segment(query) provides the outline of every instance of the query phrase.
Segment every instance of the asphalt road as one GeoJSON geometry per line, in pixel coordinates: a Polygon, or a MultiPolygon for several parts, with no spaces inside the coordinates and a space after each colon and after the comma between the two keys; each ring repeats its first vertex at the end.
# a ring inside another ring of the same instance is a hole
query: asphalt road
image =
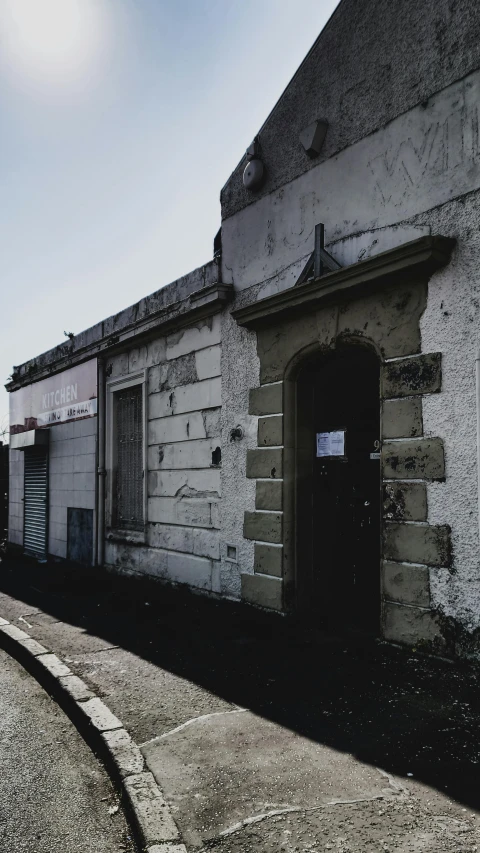
{"type": "Polygon", "coordinates": [[[135,849],[130,832],[108,776],[70,721],[30,675],[14,660],[0,649],[0,850],[4,853],[94,853],[132,853],[135,849]]]}

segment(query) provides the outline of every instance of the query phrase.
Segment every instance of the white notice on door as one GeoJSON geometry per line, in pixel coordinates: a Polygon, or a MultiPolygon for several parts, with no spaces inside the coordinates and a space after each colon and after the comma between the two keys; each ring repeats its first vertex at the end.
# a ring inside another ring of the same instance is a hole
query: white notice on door
{"type": "Polygon", "coordinates": [[[318,433],[316,434],[317,448],[316,457],[345,456],[345,430],[337,430],[337,431],[318,433]]]}

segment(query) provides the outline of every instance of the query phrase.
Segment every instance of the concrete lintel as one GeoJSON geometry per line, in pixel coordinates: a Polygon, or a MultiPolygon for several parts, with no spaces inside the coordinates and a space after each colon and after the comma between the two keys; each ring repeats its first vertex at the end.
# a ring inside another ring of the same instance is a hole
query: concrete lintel
{"type": "Polygon", "coordinates": [[[455,243],[455,239],[438,236],[425,236],[384,252],[293,288],[289,288],[245,307],[233,311],[232,315],[239,325],[254,329],[277,322],[299,311],[306,313],[312,312],[327,299],[343,297],[372,285],[379,287],[385,282],[391,282],[394,277],[413,278],[426,281],[437,270],[448,262],[455,243]]]}

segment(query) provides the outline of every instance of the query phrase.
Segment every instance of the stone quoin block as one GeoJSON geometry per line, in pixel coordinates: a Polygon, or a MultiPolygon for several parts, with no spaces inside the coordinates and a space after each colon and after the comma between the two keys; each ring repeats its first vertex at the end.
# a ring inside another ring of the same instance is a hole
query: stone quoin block
{"type": "Polygon", "coordinates": [[[451,532],[449,526],[445,525],[436,526],[425,524],[416,524],[412,523],[400,524],[386,522],[384,530],[384,555],[387,561],[417,563],[435,567],[449,567],[451,563],[451,532]]]}
{"type": "Polygon", "coordinates": [[[244,538],[257,541],[271,543],[281,543],[282,539],[282,514],[273,512],[251,512],[247,511],[244,515],[244,527],[243,532],[244,538]]]}
{"type": "Polygon", "coordinates": [[[436,618],[430,610],[394,603],[384,602],[384,636],[386,640],[412,646],[416,646],[419,642],[434,643],[436,647],[444,645],[436,618]]]}
{"type": "Polygon", "coordinates": [[[259,510],[282,510],[283,496],[283,480],[269,479],[271,480],[257,480],[256,485],[256,496],[255,507],[259,510]]]}
{"type": "Polygon", "coordinates": [[[382,435],[384,439],[393,438],[408,438],[422,435],[423,431],[422,408],[422,403],[420,398],[416,397],[384,401],[383,406],[382,429],[382,435]]]}
{"type": "Polygon", "coordinates": [[[283,546],[275,545],[269,545],[256,542],[254,548],[254,569],[255,573],[268,575],[276,577],[282,577],[283,546]]]}
{"type": "Polygon", "coordinates": [[[441,364],[441,353],[432,353],[388,362],[383,365],[383,398],[404,397],[414,395],[436,393],[441,390],[442,373],[441,364]]]}
{"type": "Polygon", "coordinates": [[[268,446],[281,446],[283,443],[283,418],[282,414],[277,416],[273,416],[260,418],[258,422],[258,443],[259,447],[268,446]]]}
{"type": "Polygon", "coordinates": [[[114,756],[118,770],[123,778],[130,775],[141,773],[144,769],[144,760],[139,748],[132,740],[126,730],[121,729],[111,731],[103,732],[102,737],[108,747],[110,753],[114,756]]]}
{"type": "Polygon", "coordinates": [[[422,607],[430,607],[430,573],[428,568],[424,566],[417,566],[388,562],[383,562],[383,594],[386,599],[422,607]]]}
{"type": "Polygon", "coordinates": [[[249,413],[252,415],[261,415],[278,414],[282,412],[283,408],[283,382],[278,382],[277,384],[265,385],[250,390],[249,399],[249,413]]]}
{"type": "Polygon", "coordinates": [[[439,438],[410,440],[391,442],[385,442],[382,447],[383,473],[384,479],[410,479],[441,480],[445,479],[445,464],[443,440],[439,438]]]}
{"type": "Polygon", "coordinates": [[[425,483],[405,482],[384,482],[383,489],[383,514],[386,519],[393,521],[427,521],[427,491],[425,483]]]}
{"type": "Polygon", "coordinates": [[[265,575],[256,574],[258,575],[241,574],[241,591],[242,599],[249,603],[266,608],[281,611],[283,606],[282,601],[283,583],[281,579],[265,575]]]}
{"type": "Polygon", "coordinates": [[[259,448],[259,449],[247,449],[246,472],[247,478],[257,479],[258,478],[281,478],[283,471],[282,463],[283,461],[283,453],[282,449],[259,448]]]}

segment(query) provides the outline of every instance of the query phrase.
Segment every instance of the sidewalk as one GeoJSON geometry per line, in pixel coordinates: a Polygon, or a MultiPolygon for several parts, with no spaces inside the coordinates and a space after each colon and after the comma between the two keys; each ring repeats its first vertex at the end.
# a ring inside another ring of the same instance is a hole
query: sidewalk
{"type": "Polygon", "coordinates": [[[480,702],[476,668],[426,658],[381,644],[310,641],[281,618],[260,615],[236,604],[216,602],[178,590],[100,575],[53,576],[45,566],[4,561],[0,565],[0,617],[23,629],[64,660],[104,701],[138,743],[172,811],[187,849],[236,853],[251,851],[295,853],[332,850],[338,853],[480,851],[480,702]]]}

